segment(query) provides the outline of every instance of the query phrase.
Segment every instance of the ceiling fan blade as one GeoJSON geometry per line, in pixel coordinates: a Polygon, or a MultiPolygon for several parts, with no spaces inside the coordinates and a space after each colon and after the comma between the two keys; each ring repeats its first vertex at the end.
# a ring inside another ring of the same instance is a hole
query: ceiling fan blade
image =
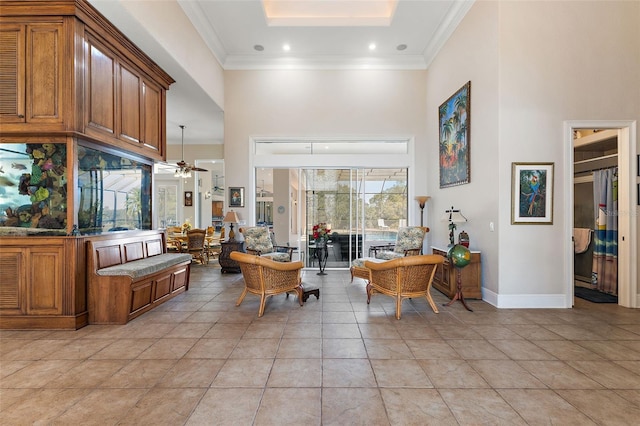
{"type": "Polygon", "coordinates": [[[201,168],[193,166],[189,168],[193,171],[200,172],[207,172],[208,170],[201,168]]]}

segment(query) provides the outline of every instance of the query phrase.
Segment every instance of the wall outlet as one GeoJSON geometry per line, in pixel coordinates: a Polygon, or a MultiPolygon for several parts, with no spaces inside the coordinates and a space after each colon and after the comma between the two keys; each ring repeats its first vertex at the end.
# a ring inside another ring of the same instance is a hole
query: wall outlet
{"type": "Polygon", "coordinates": [[[494,232],[495,231],[494,222],[490,222],[489,224],[489,228],[491,232],[494,232]]]}

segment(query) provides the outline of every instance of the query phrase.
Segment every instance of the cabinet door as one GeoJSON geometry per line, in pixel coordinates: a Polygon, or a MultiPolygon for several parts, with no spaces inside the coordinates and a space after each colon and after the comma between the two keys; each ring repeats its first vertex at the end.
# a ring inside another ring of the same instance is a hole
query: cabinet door
{"type": "Polygon", "coordinates": [[[63,285],[63,251],[62,247],[34,247],[29,249],[27,270],[29,275],[28,282],[30,283],[27,298],[27,314],[32,315],[58,315],[63,313],[63,297],[62,293],[63,285]]]}
{"type": "Polygon", "coordinates": [[[121,64],[119,67],[119,73],[120,79],[119,86],[120,102],[121,106],[120,111],[120,133],[119,138],[136,144],[140,143],[140,116],[141,98],[140,93],[141,81],[137,74],[131,71],[121,64]]]}
{"type": "Polygon", "coordinates": [[[26,311],[26,302],[25,295],[26,283],[25,254],[23,249],[10,247],[4,248],[0,252],[0,312],[4,315],[23,315],[26,311]]]}
{"type": "Polygon", "coordinates": [[[87,37],[85,46],[86,64],[85,88],[86,92],[85,105],[85,132],[89,134],[94,133],[105,134],[115,136],[116,109],[115,84],[115,68],[116,64],[114,55],[92,38],[87,37]]]}
{"type": "Polygon", "coordinates": [[[153,150],[161,154],[162,140],[162,91],[159,87],[147,80],[143,80],[142,85],[143,108],[142,111],[143,120],[142,124],[143,128],[143,134],[142,141],[146,148],[153,150]]]}
{"type": "Polygon", "coordinates": [[[63,99],[62,95],[63,85],[62,73],[63,67],[63,27],[61,23],[48,23],[46,24],[31,24],[27,26],[26,43],[26,121],[32,123],[58,123],[62,122],[63,99]]]}
{"type": "Polygon", "coordinates": [[[25,122],[25,25],[3,24],[0,28],[0,123],[18,123],[25,122]]]}

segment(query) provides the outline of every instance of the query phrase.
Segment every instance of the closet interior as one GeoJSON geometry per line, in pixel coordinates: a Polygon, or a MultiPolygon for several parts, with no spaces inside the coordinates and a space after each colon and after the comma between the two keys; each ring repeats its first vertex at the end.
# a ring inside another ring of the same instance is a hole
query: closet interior
{"type": "Polygon", "coordinates": [[[588,288],[612,295],[617,295],[617,184],[618,150],[618,129],[575,129],[574,134],[574,268],[576,286],[588,288]]]}

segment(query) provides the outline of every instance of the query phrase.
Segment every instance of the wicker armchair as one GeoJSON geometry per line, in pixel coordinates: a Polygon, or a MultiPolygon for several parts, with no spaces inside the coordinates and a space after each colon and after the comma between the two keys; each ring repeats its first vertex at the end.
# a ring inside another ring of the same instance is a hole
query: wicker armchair
{"type": "Polygon", "coordinates": [[[205,242],[206,230],[202,229],[192,229],[187,232],[187,245],[184,251],[192,255],[192,259],[200,261],[201,265],[205,263],[205,259],[207,256],[205,242]]]}
{"type": "Polygon", "coordinates": [[[291,262],[294,248],[287,246],[282,246],[274,245],[267,227],[255,227],[243,228],[241,231],[244,237],[246,250],[247,253],[269,258],[272,260],[280,262],[291,262]]]}
{"type": "Polygon", "coordinates": [[[411,298],[424,296],[435,313],[439,312],[430,294],[433,279],[438,265],[444,263],[444,257],[437,255],[420,255],[403,257],[387,261],[379,262],[365,261],[365,267],[369,269],[370,281],[367,285],[367,303],[369,304],[373,293],[378,292],[396,298],[396,318],[400,320],[402,302],[403,298],[411,298]]]}
{"type": "Polygon", "coordinates": [[[420,255],[422,251],[424,238],[429,229],[428,227],[412,226],[410,227],[403,227],[399,228],[397,233],[396,242],[392,244],[372,246],[370,248],[370,257],[366,257],[353,260],[350,270],[351,274],[351,282],[355,276],[369,281],[369,271],[364,265],[366,261],[374,262],[375,261],[379,262],[387,260],[391,260],[408,256],[420,255]]]}
{"type": "Polygon", "coordinates": [[[239,263],[244,279],[245,287],[241,295],[236,302],[236,307],[241,304],[247,293],[257,294],[261,297],[259,312],[258,317],[262,316],[264,312],[266,299],[268,297],[277,294],[293,292],[297,293],[300,306],[303,306],[303,289],[301,283],[301,271],[303,267],[303,263],[299,261],[293,262],[278,262],[267,258],[244,253],[236,251],[230,253],[230,258],[239,263]]]}

